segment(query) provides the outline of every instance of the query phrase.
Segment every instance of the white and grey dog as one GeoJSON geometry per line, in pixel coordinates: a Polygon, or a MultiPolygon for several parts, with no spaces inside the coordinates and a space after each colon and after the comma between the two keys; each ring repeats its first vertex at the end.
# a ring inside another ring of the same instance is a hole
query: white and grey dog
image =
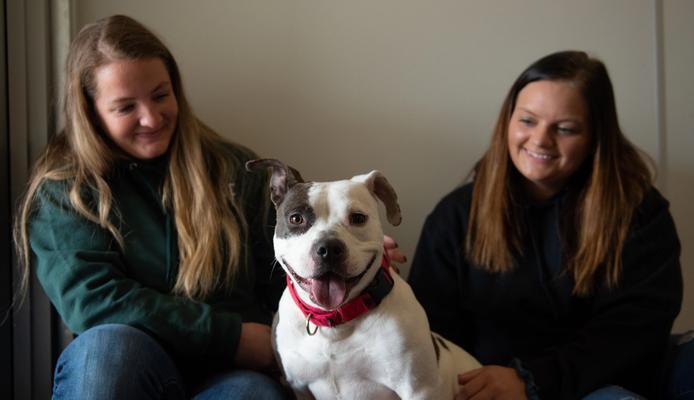
{"type": "Polygon", "coordinates": [[[389,223],[397,226],[401,220],[400,210],[395,192],[384,176],[377,171],[340,181],[326,182],[304,182],[296,171],[277,160],[265,159],[247,162],[248,170],[271,168],[271,199],[277,210],[277,222],[274,235],[275,257],[287,273],[287,288],[282,295],[274,324],[273,341],[284,376],[299,399],[417,399],[452,400],[459,389],[456,375],[481,366],[474,358],[459,347],[430,331],[426,315],[407,283],[391,270],[384,255],[383,238],[377,199],[384,203],[389,223]]]}

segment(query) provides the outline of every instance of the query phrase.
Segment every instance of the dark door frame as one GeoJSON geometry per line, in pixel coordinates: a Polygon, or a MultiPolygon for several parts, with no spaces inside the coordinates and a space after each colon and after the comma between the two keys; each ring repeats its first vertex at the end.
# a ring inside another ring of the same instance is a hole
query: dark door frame
{"type": "MultiPolygon", "coordinates": [[[[0,304],[4,316],[14,294],[12,283],[16,283],[18,274],[12,251],[11,228],[14,211],[24,191],[30,172],[30,167],[56,129],[56,101],[62,68],[61,56],[65,50],[70,31],[72,0],[57,1],[51,0],[2,0],[0,68],[0,219],[0,304]]],[[[36,279],[32,276],[21,307],[13,307],[7,321],[0,325],[0,398],[13,399],[47,399],[51,397],[52,372],[56,357],[61,347],[61,324],[36,279]]]]}
{"type": "Polygon", "coordinates": [[[10,186],[9,137],[7,89],[7,72],[6,68],[7,56],[5,16],[5,7],[4,2],[0,10],[0,63],[0,230],[0,322],[4,322],[0,326],[0,398],[10,399],[13,387],[12,360],[13,351],[12,342],[12,319],[9,309],[13,294],[12,285],[11,226],[10,186]]]}

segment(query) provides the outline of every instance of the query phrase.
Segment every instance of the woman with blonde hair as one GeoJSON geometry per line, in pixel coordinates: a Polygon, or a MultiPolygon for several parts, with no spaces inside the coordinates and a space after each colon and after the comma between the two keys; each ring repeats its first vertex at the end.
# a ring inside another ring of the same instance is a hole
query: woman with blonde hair
{"type": "Polygon", "coordinates": [[[166,46],[144,26],[129,17],[115,15],[85,26],[70,45],[64,100],[64,129],[53,137],[35,166],[15,226],[15,241],[26,284],[31,267],[68,328],[78,335],[61,355],[55,369],[53,397],[89,399],[187,398],[274,399],[284,397],[280,385],[264,373],[275,370],[269,324],[284,284],[280,269],[273,269],[272,224],[265,177],[243,171],[244,162],[256,156],[246,148],[227,142],[196,118],[185,98],[177,64],[166,46]]]}
{"type": "Polygon", "coordinates": [[[580,51],[566,51],[547,55],[529,66],[514,82],[501,108],[489,148],[476,165],[472,181],[444,197],[428,217],[423,228],[409,279],[415,293],[427,311],[432,328],[467,349],[486,366],[459,377],[463,387],[460,399],[492,398],[497,399],[592,399],[653,398],[665,398],[660,384],[666,372],[665,361],[673,322],[681,307],[683,286],[679,260],[680,244],[667,202],[652,185],[651,171],[635,146],[626,139],[619,126],[612,85],[604,64],[580,51]]]}

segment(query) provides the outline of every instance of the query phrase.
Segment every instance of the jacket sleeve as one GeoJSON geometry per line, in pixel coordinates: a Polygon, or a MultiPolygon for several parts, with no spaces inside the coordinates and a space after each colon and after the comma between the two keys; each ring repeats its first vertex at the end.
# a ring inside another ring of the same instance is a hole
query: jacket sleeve
{"type": "Polygon", "coordinates": [[[29,223],[30,246],[33,252],[32,261],[36,274],[46,293],[70,330],[78,334],[93,326],[110,323],[126,324],[141,329],[154,337],[175,355],[183,357],[210,357],[231,361],[236,352],[242,323],[240,315],[222,308],[161,292],[141,284],[125,275],[123,261],[117,244],[109,232],[78,214],[73,210],[66,197],[63,182],[45,182],[40,189],[35,200],[35,209],[29,223]]]}
{"type": "Polygon", "coordinates": [[[269,182],[266,174],[256,172],[247,174],[253,175],[253,179],[246,179],[252,182],[249,192],[251,203],[248,208],[247,219],[249,230],[251,251],[253,255],[256,272],[255,289],[256,296],[269,311],[276,312],[279,300],[286,285],[285,275],[284,271],[274,259],[273,237],[276,218],[275,210],[269,199],[269,182]]]}
{"type": "Polygon", "coordinates": [[[276,217],[275,209],[270,200],[269,171],[246,171],[245,162],[259,158],[253,150],[238,144],[231,144],[227,147],[231,158],[238,161],[237,172],[234,185],[240,198],[248,230],[247,244],[249,249],[250,262],[254,270],[253,292],[255,297],[271,318],[270,314],[276,312],[281,295],[286,285],[285,275],[284,271],[275,260],[273,244],[273,239],[276,217]]]}
{"type": "Polygon", "coordinates": [[[462,261],[463,229],[466,219],[459,200],[450,197],[443,199],[426,219],[423,226],[412,263],[408,281],[417,299],[427,312],[429,323],[432,330],[460,345],[466,347],[467,342],[465,332],[471,332],[462,328],[464,324],[452,323],[454,321],[466,320],[464,310],[460,308],[463,302],[460,297],[462,292],[458,285],[461,280],[460,274],[465,273],[466,268],[460,265],[462,261]]]}
{"type": "Polygon", "coordinates": [[[645,392],[654,387],[661,378],[663,357],[673,322],[681,306],[683,286],[679,260],[680,244],[673,221],[668,210],[668,203],[653,189],[647,196],[636,214],[622,254],[622,275],[618,286],[613,289],[599,288],[591,305],[591,318],[567,343],[548,349],[542,354],[521,358],[521,362],[532,373],[539,390],[541,399],[579,398],[603,385],[629,382],[629,389],[645,392]]]}

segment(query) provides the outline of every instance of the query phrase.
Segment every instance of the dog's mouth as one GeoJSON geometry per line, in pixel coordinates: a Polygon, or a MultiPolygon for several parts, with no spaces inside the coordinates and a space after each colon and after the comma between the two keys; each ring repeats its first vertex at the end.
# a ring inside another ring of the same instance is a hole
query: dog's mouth
{"type": "Polygon", "coordinates": [[[318,276],[309,278],[299,276],[283,258],[282,261],[290,275],[292,280],[302,288],[309,296],[314,303],[327,310],[333,310],[344,304],[354,286],[357,284],[370,269],[374,263],[377,253],[374,253],[370,259],[365,269],[358,275],[351,277],[346,277],[334,271],[325,272],[318,276]]]}

